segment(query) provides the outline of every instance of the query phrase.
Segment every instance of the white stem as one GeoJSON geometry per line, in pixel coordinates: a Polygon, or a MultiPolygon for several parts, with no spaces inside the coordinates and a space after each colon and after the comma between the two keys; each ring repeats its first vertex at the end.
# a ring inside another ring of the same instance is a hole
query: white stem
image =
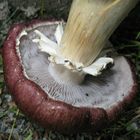
{"type": "Polygon", "coordinates": [[[102,49],[108,40],[112,33],[117,27],[120,23],[134,7],[139,0],[74,0],[73,3],[68,20],[63,37],[62,36],[61,44],[62,48],[61,49],[61,53],[64,58],[66,58],[72,62],[73,64],[80,63],[84,64],[86,66],[90,65],[95,59],[99,54],[102,49]]]}
{"type": "Polygon", "coordinates": [[[65,84],[77,85],[82,83],[84,79],[85,75],[84,73],[80,72],[73,72],[69,69],[68,69],[65,67],[63,65],[50,63],[49,66],[49,71],[51,75],[55,80],[56,81],[59,83],[63,84],[67,85],[65,84]]]}

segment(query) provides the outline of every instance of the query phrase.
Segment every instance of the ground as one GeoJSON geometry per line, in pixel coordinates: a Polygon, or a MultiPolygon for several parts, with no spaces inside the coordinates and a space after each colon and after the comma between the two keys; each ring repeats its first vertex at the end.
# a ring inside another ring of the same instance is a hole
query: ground
{"type": "MultiPolygon", "coordinates": [[[[92,134],[93,135],[84,133],[73,135],[63,135],[59,133],[55,132],[48,132],[44,129],[35,124],[20,112],[18,108],[13,101],[11,96],[7,90],[3,77],[2,58],[0,55],[0,140],[133,140],[140,140],[140,91],[139,89],[138,94],[133,103],[126,110],[120,117],[117,121],[108,128],[105,129],[100,132],[92,134]]],[[[140,3],[135,9],[128,17],[120,26],[115,32],[110,39],[113,44],[115,48],[119,53],[124,55],[130,58],[136,67],[136,71],[138,79],[138,83],[140,83],[140,14],[139,16],[140,10],[140,3]]],[[[51,11],[47,12],[42,3],[37,10],[29,8],[18,8],[13,6],[12,4],[8,3],[8,9],[5,14],[5,17],[0,18],[0,48],[2,48],[3,41],[6,36],[9,29],[12,24],[22,22],[28,21],[35,18],[40,18],[47,19],[54,18],[63,19],[61,18],[67,19],[67,13],[64,6],[59,13],[52,8],[51,11]]]]}

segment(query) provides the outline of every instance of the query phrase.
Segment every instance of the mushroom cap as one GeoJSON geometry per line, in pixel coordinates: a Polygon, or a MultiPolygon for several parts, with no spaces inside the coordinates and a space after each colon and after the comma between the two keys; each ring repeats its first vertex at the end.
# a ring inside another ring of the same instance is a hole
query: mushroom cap
{"type": "MultiPolygon", "coordinates": [[[[59,131],[65,133],[73,133],[87,131],[85,132],[90,132],[97,131],[106,126],[111,122],[115,120],[128,104],[130,104],[136,95],[137,87],[136,77],[135,73],[134,68],[128,59],[124,57],[120,56],[115,58],[115,63],[111,70],[107,70],[103,75],[108,75],[104,77],[94,77],[90,79],[96,83],[95,85],[101,88],[100,91],[107,91],[106,95],[108,99],[114,97],[112,98],[117,98],[119,96],[115,103],[114,99],[113,101],[114,103],[107,105],[101,102],[102,100],[98,103],[93,104],[92,106],[88,105],[83,105],[83,106],[75,104],[71,104],[61,100],[52,98],[41,86],[30,77],[26,71],[26,69],[22,60],[22,55],[18,55],[23,51],[19,48],[27,47],[26,44],[22,46],[16,44],[21,32],[25,30],[33,34],[34,29],[38,28],[44,28],[46,24],[48,26],[43,30],[49,34],[54,34],[54,29],[51,28],[51,26],[56,26],[58,22],[56,21],[46,21],[34,20],[29,23],[23,23],[14,25],[10,30],[4,44],[2,55],[3,55],[4,73],[5,80],[8,88],[12,95],[17,105],[23,113],[36,122],[47,129],[59,131]],[[110,79],[109,82],[114,84],[111,89],[108,90],[108,79],[110,79]],[[103,78],[107,79],[104,83],[100,83],[100,79],[104,79],[103,78]],[[116,97],[115,94],[119,94],[116,97]]],[[[23,37],[20,41],[22,42],[27,39],[23,37]]]]}

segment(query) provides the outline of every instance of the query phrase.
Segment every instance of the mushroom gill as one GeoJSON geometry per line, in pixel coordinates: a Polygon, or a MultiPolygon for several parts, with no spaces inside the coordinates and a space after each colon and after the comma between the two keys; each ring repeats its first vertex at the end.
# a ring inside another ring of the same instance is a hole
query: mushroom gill
{"type": "Polygon", "coordinates": [[[82,83],[78,84],[76,80],[82,77],[75,74],[71,75],[71,71],[62,65],[57,67],[52,63],[48,60],[49,55],[39,50],[38,43],[31,41],[39,36],[33,31],[38,30],[46,36],[53,41],[56,41],[55,35],[55,31],[59,22],[47,22],[43,25],[39,24],[35,27],[31,29],[25,30],[27,33],[20,36],[19,41],[19,47],[17,47],[17,52],[20,57],[25,74],[28,79],[33,81],[41,87],[49,97],[55,100],[58,100],[77,107],[98,107],[108,109],[115,105],[119,102],[123,100],[123,98],[127,97],[132,87],[134,81],[131,73],[131,69],[127,61],[124,57],[117,57],[113,55],[114,59],[114,66],[110,69],[105,71],[100,75],[96,77],[87,74],[82,83]],[[76,82],[73,81],[74,78],[76,82]]]}

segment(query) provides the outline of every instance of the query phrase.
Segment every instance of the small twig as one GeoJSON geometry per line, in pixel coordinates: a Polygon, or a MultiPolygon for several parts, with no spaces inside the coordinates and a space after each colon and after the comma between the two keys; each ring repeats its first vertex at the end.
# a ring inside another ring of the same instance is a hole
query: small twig
{"type": "Polygon", "coordinates": [[[3,22],[3,23],[0,27],[1,30],[3,28],[3,24],[4,25],[10,21],[11,19],[16,13],[18,9],[19,8],[15,9],[15,10],[5,22],[3,22]]]}
{"type": "Polygon", "coordinates": [[[139,32],[136,37],[136,40],[140,39],[140,32],[139,32]]]}
{"type": "Polygon", "coordinates": [[[0,56],[2,53],[2,48],[0,48],[0,56]]]}
{"type": "Polygon", "coordinates": [[[43,0],[41,0],[41,8],[40,12],[41,16],[43,16],[45,9],[44,5],[46,5],[44,3],[46,2],[43,0]]]}
{"type": "Polygon", "coordinates": [[[16,112],[16,115],[12,125],[12,130],[11,128],[10,134],[8,138],[8,140],[12,140],[11,139],[15,125],[16,123],[17,117],[19,113],[19,108],[16,112]]]}

